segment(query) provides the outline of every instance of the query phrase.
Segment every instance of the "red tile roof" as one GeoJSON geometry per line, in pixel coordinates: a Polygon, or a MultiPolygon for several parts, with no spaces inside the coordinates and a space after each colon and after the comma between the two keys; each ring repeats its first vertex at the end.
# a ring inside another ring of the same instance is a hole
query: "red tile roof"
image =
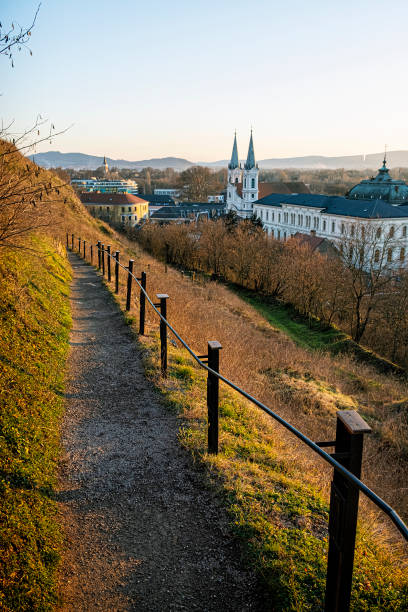
{"type": "Polygon", "coordinates": [[[293,237],[298,240],[301,245],[307,245],[314,251],[324,242],[325,238],[314,235],[304,234],[305,233],[296,232],[293,237]]]}
{"type": "Polygon", "coordinates": [[[86,193],[81,193],[80,196],[82,203],[87,204],[125,205],[128,204],[147,204],[147,201],[132,194],[128,193],[107,193],[90,192],[86,193]]]}

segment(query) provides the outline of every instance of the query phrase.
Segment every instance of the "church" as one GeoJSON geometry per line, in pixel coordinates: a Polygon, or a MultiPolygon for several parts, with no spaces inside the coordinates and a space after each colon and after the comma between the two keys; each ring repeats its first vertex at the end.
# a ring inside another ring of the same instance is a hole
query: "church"
{"type": "Polygon", "coordinates": [[[234,138],[231,160],[228,166],[228,182],[226,200],[226,207],[227,211],[235,211],[240,218],[250,218],[254,213],[254,204],[259,199],[275,193],[287,194],[296,193],[310,193],[308,187],[302,181],[283,182],[277,181],[269,183],[259,183],[259,169],[256,163],[255,158],[252,129],[251,131],[248,152],[246,161],[243,165],[239,162],[236,132],[234,138]]]}
{"type": "Polygon", "coordinates": [[[374,267],[381,265],[384,259],[391,268],[399,268],[405,265],[408,252],[408,186],[404,181],[393,179],[390,175],[385,156],[383,163],[376,176],[362,181],[351,189],[345,196],[330,196],[311,193],[303,183],[258,183],[259,170],[255,160],[252,133],[251,134],[247,160],[243,167],[239,165],[236,139],[235,135],[231,161],[228,166],[227,209],[234,210],[241,218],[248,218],[254,215],[259,219],[268,235],[279,240],[286,240],[291,237],[316,236],[331,242],[334,246],[341,249],[345,241],[357,237],[359,228],[362,233],[366,227],[366,236],[373,236],[372,244],[368,248],[368,257],[373,263],[374,267]]]}

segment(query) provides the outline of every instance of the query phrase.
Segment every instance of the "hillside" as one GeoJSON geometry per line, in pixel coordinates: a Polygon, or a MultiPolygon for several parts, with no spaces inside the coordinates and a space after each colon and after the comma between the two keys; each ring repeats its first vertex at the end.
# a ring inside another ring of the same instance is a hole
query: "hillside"
{"type": "MultiPolygon", "coordinates": [[[[99,157],[80,153],[63,153],[56,151],[48,151],[50,152],[38,153],[34,157],[36,163],[45,168],[54,168],[58,167],[77,170],[84,169],[93,170],[103,165],[103,156],[99,157]]],[[[120,159],[114,159],[107,157],[106,159],[110,168],[115,167],[123,169],[140,169],[148,167],[159,169],[173,168],[178,171],[182,171],[194,164],[184,159],[173,157],[155,158],[137,161],[131,161],[120,159]]]]}
{"type": "MultiPolygon", "coordinates": [[[[0,248],[1,299],[0,342],[2,370],[0,472],[2,528],[0,574],[1,607],[5,610],[52,610],[57,606],[56,568],[63,549],[60,519],[56,511],[55,488],[70,315],[67,296],[71,271],[65,254],[66,232],[87,241],[88,246],[102,240],[121,252],[122,263],[134,258],[136,272],[146,269],[149,295],[168,291],[168,318],[199,355],[203,353],[210,338],[222,342],[221,371],[315,439],[333,439],[336,409],[358,408],[376,432],[366,443],[363,479],[407,518],[406,494],[407,447],[403,409],[408,392],[407,384],[353,358],[295,344],[288,335],[270,324],[265,316],[224,286],[204,276],[196,280],[168,266],[104,224],[90,217],[69,187],[48,171],[40,170],[16,153],[4,171],[47,186],[47,192],[34,208],[32,223],[38,210],[46,225],[24,233],[15,249],[0,248]]],[[[149,380],[162,393],[163,401],[179,418],[179,440],[200,467],[203,482],[226,508],[243,553],[262,578],[276,610],[319,610],[323,595],[327,538],[328,483],[331,473],[275,424],[230,391],[221,389],[221,453],[215,458],[206,453],[205,376],[178,345],[170,344],[169,379],[159,377],[158,321],[149,310],[146,336],[139,339],[149,380]]],[[[406,553],[387,522],[362,501],[353,596],[353,610],[406,610],[408,595],[408,582],[404,566],[406,553]]],[[[134,301],[125,321],[137,331],[138,303],[134,301]]],[[[124,274],[117,303],[124,307],[124,274]]],[[[100,536],[115,539],[114,528],[100,536]]]]}

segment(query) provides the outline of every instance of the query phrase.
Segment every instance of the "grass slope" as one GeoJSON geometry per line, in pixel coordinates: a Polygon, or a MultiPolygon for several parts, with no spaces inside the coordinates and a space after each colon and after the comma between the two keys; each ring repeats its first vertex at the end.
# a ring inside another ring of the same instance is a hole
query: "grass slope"
{"type": "MultiPolygon", "coordinates": [[[[166,404],[176,411],[181,420],[180,441],[206,469],[212,485],[219,491],[230,514],[233,530],[241,542],[248,561],[255,567],[263,581],[270,596],[270,611],[317,611],[323,608],[326,569],[328,505],[323,496],[305,481],[301,468],[289,460],[277,431],[259,411],[230,390],[221,387],[220,400],[220,454],[216,457],[208,455],[206,449],[206,379],[204,371],[182,350],[170,347],[169,358],[169,377],[166,381],[159,376],[160,368],[157,335],[153,334],[140,340],[145,352],[145,365],[147,374],[162,394],[166,404]]],[[[408,608],[408,578],[404,569],[398,569],[392,559],[376,545],[364,526],[360,524],[356,554],[352,600],[352,611],[384,611],[402,612],[408,608]]]]}
{"type": "Polygon", "coordinates": [[[277,303],[267,303],[254,293],[234,288],[234,291],[243,299],[250,304],[275,328],[283,332],[297,344],[303,348],[314,349],[323,349],[328,348],[335,343],[345,339],[347,336],[342,332],[334,328],[323,328],[319,322],[307,322],[294,312],[293,309],[277,303]]]}
{"type": "Polygon", "coordinates": [[[68,298],[69,267],[61,249],[56,242],[43,238],[34,238],[25,245],[37,251],[2,251],[0,265],[1,290],[0,295],[0,368],[1,374],[0,409],[0,610],[48,610],[53,608],[57,600],[54,572],[59,558],[61,537],[53,494],[59,451],[59,424],[63,406],[65,363],[68,347],[68,336],[71,323],[68,298]]]}

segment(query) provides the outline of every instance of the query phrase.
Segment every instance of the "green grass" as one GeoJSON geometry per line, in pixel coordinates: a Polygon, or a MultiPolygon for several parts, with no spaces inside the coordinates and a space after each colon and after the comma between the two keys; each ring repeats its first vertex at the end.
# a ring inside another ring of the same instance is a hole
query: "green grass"
{"type": "Polygon", "coordinates": [[[53,498],[59,454],[59,427],[63,406],[65,364],[68,347],[68,338],[71,322],[68,297],[70,274],[66,259],[45,239],[35,238],[30,246],[36,249],[37,254],[27,251],[2,251],[0,266],[0,369],[1,375],[0,398],[0,610],[52,610],[57,602],[55,571],[59,558],[62,538],[58,522],[56,503],[53,498]]]}
{"type": "Polygon", "coordinates": [[[336,343],[343,341],[348,336],[336,328],[324,326],[318,321],[309,321],[302,317],[290,307],[276,302],[268,303],[254,293],[234,287],[233,289],[243,300],[252,305],[274,328],[283,332],[297,344],[303,348],[318,350],[330,348],[336,343]]]}
{"type": "MultiPolygon", "coordinates": [[[[277,612],[296,611],[317,611],[323,609],[326,569],[328,503],[308,481],[300,467],[290,460],[277,435],[260,420],[258,411],[235,393],[222,387],[220,391],[220,452],[218,456],[207,455],[206,405],[206,375],[182,349],[169,348],[169,377],[164,381],[159,375],[159,355],[156,335],[140,339],[144,350],[146,372],[161,393],[165,404],[178,414],[181,422],[179,440],[205,468],[205,473],[212,487],[217,490],[230,516],[232,529],[239,540],[248,563],[255,568],[269,596],[269,609],[277,612]]],[[[389,553],[380,549],[368,532],[367,527],[361,524],[358,531],[352,599],[352,610],[356,612],[383,611],[403,612],[408,608],[408,577],[389,553]]]]}

